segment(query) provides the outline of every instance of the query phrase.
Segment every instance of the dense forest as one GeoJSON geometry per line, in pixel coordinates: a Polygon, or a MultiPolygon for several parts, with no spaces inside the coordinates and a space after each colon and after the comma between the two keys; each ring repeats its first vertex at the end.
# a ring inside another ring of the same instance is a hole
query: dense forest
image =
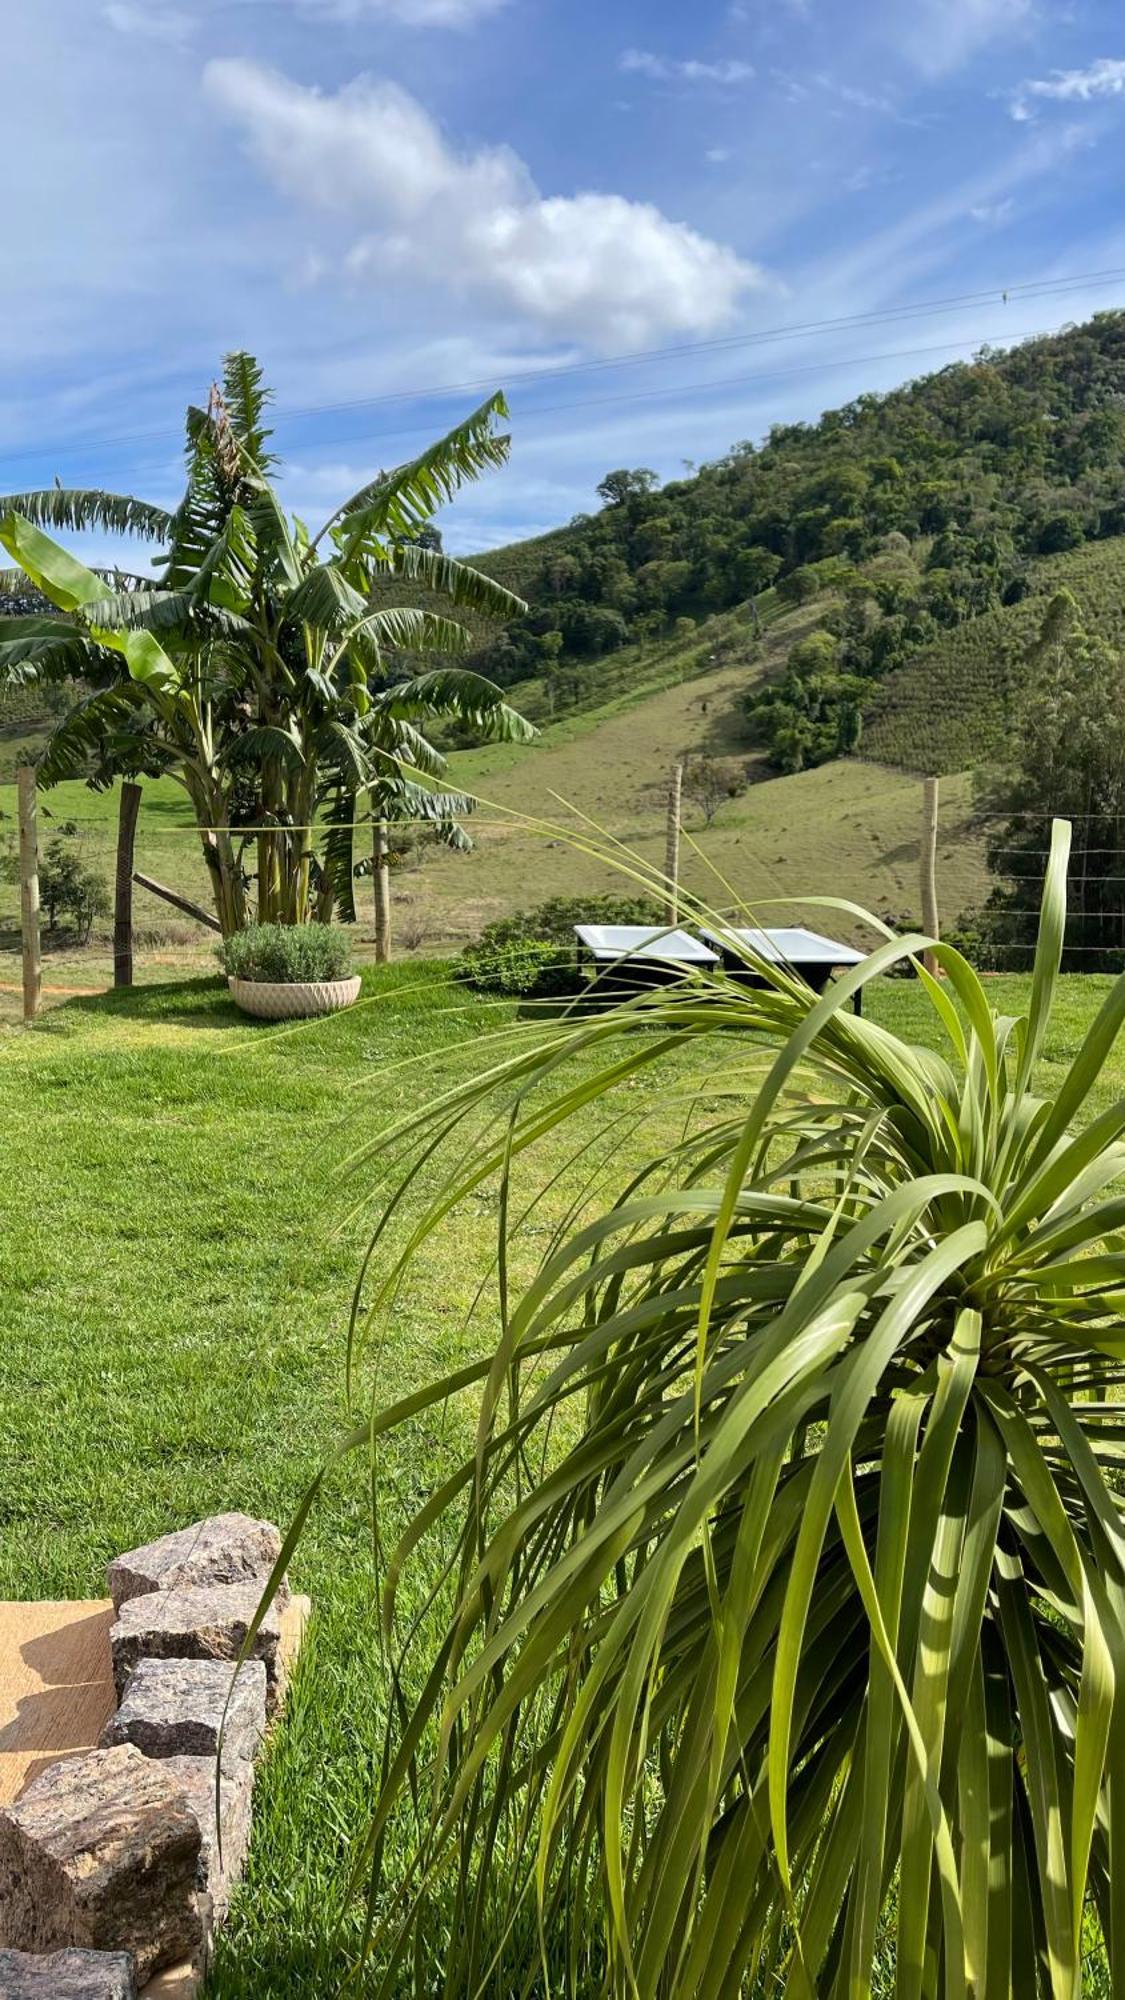
{"type": "Polygon", "coordinates": [[[750,700],[750,724],[778,769],[795,770],[858,747],[865,704],[886,677],[952,629],[1025,595],[1035,560],[1125,532],[1125,313],[1112,312],[1074,329],[1006,351],[991,350],[885,395],[867,395],[812,422],[775,426],[761,445],[745,441],[692,476],[662,486],[647,469],[613,471],[599,486],[604,508],[540,543],[499,553],[485,565],[506,580],[514,564],[531,609],[483,647],[477,664],[505,686],[533,677],[556,683],[562,703],[598,677],[599,661],[626,642],[659,637],[732,606],[825,600],[821,629],[791,658],[787,672],[750,700]]]}

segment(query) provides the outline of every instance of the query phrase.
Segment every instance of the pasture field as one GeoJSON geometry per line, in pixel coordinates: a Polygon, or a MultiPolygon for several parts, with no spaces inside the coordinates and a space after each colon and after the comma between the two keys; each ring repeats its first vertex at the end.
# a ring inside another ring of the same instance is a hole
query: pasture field
{"type": "MultiPolygon", "coordinates": [[[[530,747],[497,746],[452,754],[451,780],[481,801],[470,825],[475,851],[465,856],[429,846],[391,876],[397,954],[430,957],[462,948],[492,919],[557,895],[632,891],[628,878],[575,843],[584,815],[652,867],[663,867],[666,789],[671,761],[709,755],[745,783],[708,824],[688,791],[681,867],[686,886],[716,907],[742,902],[774,924],[804,918],[826,927],[806,899],[829,894],[899,919],[918,919],[921,785],[915,777],[872,764],[843,760],[789,777],[770,776],[744,745],[737,702],[746,671],[736,663],[650,694],[642,702],[560,720],[530,747]]],[[[138,833],[137,867],[209,908],[208,879],[183,793],[171,780],[146,783],[138,833]]],[[[971,780],[965,774],[943,781],[938,893],[946,926],[983,901],[988,889],[981,830],[971,824],[971,780]]],[[[140,888],[135,895],[138,979],[145,982],[206,971],[214,961],[209,933],[140,888]]],[[[40,850],[60,823],[75,822],[84,860],[113,882],[117,796],[67,783],[40,797],[40,850]]],[[[111,924],[102,920],[88,949],[77,950],[65,930],[45,938],[44,974],[49,1002],[112,982],[111,924]]],[[[0,1021],[18,1019],[20,978],[17,881],[0,868],[0,1021]]],[[[372,921],[367,887],[357,883],[356,955],[371,957],[372,921]]],[[[0,784],[0,861],[15,836],[15,787],[0,784]]]]}

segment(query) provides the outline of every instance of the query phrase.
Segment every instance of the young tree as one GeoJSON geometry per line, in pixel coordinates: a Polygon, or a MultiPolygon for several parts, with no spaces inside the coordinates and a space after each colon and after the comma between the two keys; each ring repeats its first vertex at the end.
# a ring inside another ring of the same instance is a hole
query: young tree
{"type": "Polygon", "coordinates": [[[815,571],[803,563],[780,579],[778,586],[778,594],[786,604],[798,606],[808,603],[818,594],[820,585],[815,571]]]}
{"type": "Polygon", "coordinates": [[[474,642],[468,628],[445,608],[511,619],[527,607],[491,579],[441,553],[430,517],[466,483],[507,460],[509,440],[495,429],[507,406],[497,395],[418,458],[371,481],[339,506],[315,535],[283,511],[274,486],[265,417],[268,399],[255,361],[232,354],[206,410],[190,409],[187,420],[187,490],[176,512],[105,492],[50,489],[0,499],[0,539],[19,567],[0,579],[0,590],[15,594],[31,582],[61,613],[0,618],[0,682],[81,676],[93,689],[54,729],[39,769],[43,785],[78,776],[105,785],[119,772],[169,775],[185,788],[193,809],[224,935],[250,919],[248,852],[256,848],[257,918],[290,924],[352,908],[352,827],[364,792],[374,819],[426,818],[453,844],[465,844],[457,821],[472,802],[439,786],[446,765],[423,731],[439,715],[471,723],[480,734],[522,740],[535,733],[489,681],[455,664],[474,642]],[[158,578],[89,570],[43,532],[46,527],[98,529],[159,542],[158,578]],[[411,653],[439,656],[429,671],[410,674],[404,663],[411,653]],[[314,828],[319,819],[329,828],[325,855],[315,853],[314,828]]]}
{"type": "Polygon", "coordinates": [[[80,850],[69,828],[61,827],[48,842],[39,867],[39,891],[49,933],[57,932],[60,916],[73,919],[78,944],[88,944],[95,918],[107,915],[112,906],[108,887],[98,871],[83,862],[80,850]]]}
{"type": "Polygon", "coordinates": [[[1032,677],[1003,763],[983,774],[978,789],[980,806],[994,818],[988,848],[989,867],[1000,879],[988,902],[998,955],[1020,968],[1026,964],[1036,935],[1035,913],[1045,872],[1046,831],[1053,814],[1074,820],[1071,898],[1064,964],[1075,970],[1118,969],[1125,941],[1125,661],[1111,646],[1084,630],[1079,604],[1068,589],[1052,598],[1029,656],[1032,677]]]}
{"type": "Polygon", "coordinates": [[[737,796],[740,786],[739,774],[736,767],[708,755],[702,755],[693,759],[685,766],[683,778],[683,792],[701,812],[706,826],[711,825],[719,809],[728,799],[737,796]]]}

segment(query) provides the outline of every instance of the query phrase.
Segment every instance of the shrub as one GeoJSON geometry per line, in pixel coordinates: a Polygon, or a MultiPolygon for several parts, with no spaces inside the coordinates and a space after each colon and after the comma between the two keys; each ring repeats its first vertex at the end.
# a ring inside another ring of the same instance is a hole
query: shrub
{"type": "Polygon", "coordinates": [[[400,1624],[383,1757],[374,1761],[371,1908],[387,1992],[546,1992],[697,1999],[703,1994],[871,1995],[876,1958],[895,1963],[899,1996],[1076,1996],[1099,1928],[1109,1951],[1107,1991],[1125,1992],[1125,1936],[1118,1922],[1125,1577],[1120,1486],[1124,1370],[1121,1103],[1100,1110],[1099,1076],[1125,1021],[1125,975],[1114,982],[1073,1061],[1038,1095],[1065,922],[1066,832],[1056,825],[1033,982],[1020,1020],[998,1018],[968,961],[940,945],[947,985],[921,988],[934,1011],[918,1047],[847,1011],[848,988],[912,954],[920,939],[893,939],[818,999],[777,973],[740,994],[723,981],[658,992],[613,1014],[558,1022],[368,1143],[360,1171],[393,1190],[364,1269],[353,1366],[361,1366],[455,1204],[499,1183],[496,1334],[478,1358],[357,1426],[349,1447],[382,1467],[452,1397],[471,1392],[476,1441],[385,1560],[384,1629],[400,1624]],[[688,1109],[723,1064],[717,1117],[630,1136],[588,1183],[589,1135],[631,1082],[688,1109]],[[419,1168],[444,1143],[447,1171],[394,1255],[385,1232],[419,1168]],[[553,1231],[524,1191],[557,1188],[561,1148],[585,1193],[553,1231]],[[413,1863],[392,1836],[406,1821],[418,1831],[413,1863]],[[445,1939],[443,1978],[433,1978],[433,1938],[445,1939]]]}
{"type": "Polygon", "coordinates": [[[660,924],[664,919],[660,904],[651,898],[628,898],[605,894],[582,897],[557,897],[492,923],[483,931],[479,940],[463,952],[456,971],[473,989],[517,996],[544,997],[573,990],[576,983],[574,926],[579,923],[660,924]]]}
{"type": "Polygon", "coordinates": [[[39,863],[39,888],[41,904],[47,916],[49,932],[56,932],[60,917],[72,919],[78,943],[88,943],[95,918],[108,914],[113,905],[107,884],[98,872],[83,862],[79,847],[64,827],[48,843],[39,863]]]}
{"type": "Polygon", "coordinates": [[[292,926],[273,924],[250,926],[223,941],[216,953],[228,976],[255,982],[291,984],[337,980],[348,975],[351,968],[351,944],[344,931],[321,923],[292,926]]]}

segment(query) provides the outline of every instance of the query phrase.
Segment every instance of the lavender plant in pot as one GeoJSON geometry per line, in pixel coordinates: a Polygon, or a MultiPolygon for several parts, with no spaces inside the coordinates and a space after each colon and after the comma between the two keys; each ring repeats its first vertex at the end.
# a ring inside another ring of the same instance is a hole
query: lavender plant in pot
{"type": "Polygon", "coordinates": [[[217,949],[235,1004],[249,1015],[272,1020],[297,1019],[330,1014],[353,1004],[360,994],[361,979],[351,971],[351,945],[341,929],[316,922],[300,925],[265,924],[249,926],[225,939],[217,949]]]}

